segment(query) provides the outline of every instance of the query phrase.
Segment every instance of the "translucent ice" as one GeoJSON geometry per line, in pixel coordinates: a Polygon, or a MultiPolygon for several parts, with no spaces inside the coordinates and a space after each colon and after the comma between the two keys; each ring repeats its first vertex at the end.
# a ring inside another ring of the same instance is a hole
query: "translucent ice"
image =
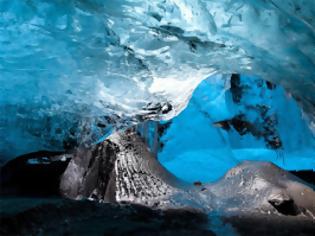
{"type": "Polygon", "coordinates": [[[194,88],[208,75],[216,73],[236,72],[256,74],[265,79],[280,83],[296,97],[311,116],[314,111],[315,90],[315,2],[302,0],[275,0],[271,1],[257,0],[158,0],[154,1],[136,0],[71,0],[67,1],[31,0],[0,0],[0,136],[2,140],[0,150],[1,156],[10,156],[24,152],[42,148],[49,149],[58,149],[70,147],[79,143],[90,143],[96,141],[114,127],[119,127],[145,119],[167,119],[179,113],[185,106],[194,88]]]}
{"type": "MultiPolygon", "coordinates": [[[[315,160],[314,156],[315,144],[315,137],[308,127],[308,119],[302,113],[295,100],[286,94],[283,88],[264,81],[256,77],[239,76],[240,81],[239,88],[233,88],[231,76],[213,76],[205,80],[198,86],[184,111],[170,121],[159,138],[160,146],[158,157],[161,162],[167,169],[178,177],[190,182],[200,181],[205,182],[217,180],[238,163],[243,160],[250,160],[269,161],[287,170],[304,170],[315,169],[315,160]],[[238,121],[231,121],[234,117],[241,117],[238,121]],[[234,101],[236,94],[239,101],[234,101]]],[[[155,137],[153,132],[150,137],[155,137]]]]}

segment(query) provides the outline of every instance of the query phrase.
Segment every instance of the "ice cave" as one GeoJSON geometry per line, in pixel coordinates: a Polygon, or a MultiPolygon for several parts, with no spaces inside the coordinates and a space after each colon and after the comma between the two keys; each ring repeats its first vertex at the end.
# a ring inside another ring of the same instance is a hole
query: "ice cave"
{"type": "Polygon", "coordinates": [[[262,236],[267,235],[315,235],[315,0],[0,0],[0,235],[212,235],[262,236]]]}

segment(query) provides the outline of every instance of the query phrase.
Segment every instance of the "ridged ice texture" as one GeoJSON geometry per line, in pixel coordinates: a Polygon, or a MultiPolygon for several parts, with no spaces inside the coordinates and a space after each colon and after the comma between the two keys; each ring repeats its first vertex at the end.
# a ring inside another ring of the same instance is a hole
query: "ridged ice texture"
{"type": "Polygon", "coordinates": [[[303,0],[275,0],[271,1],[259,0],[157,0],[153,1],[135,0],[70,0],[66,1],[30,0],[0,0],[0,104],[1,116],[0,123],[2,144],[1,155],[10,156],[14,150],[18,153],[44,148],[63,148],[80,143],[88,143],[95,141],[114,127],[119,127],[125,124],[148,118],[170,118],[183,109],[193,90],[199,82],[210,74],[236,72],[255,74],[269,80],[279,82],[304,104],[305,111],[310,113],[315,100],[314,85],[315,65],[315,2],[303,0]]]}

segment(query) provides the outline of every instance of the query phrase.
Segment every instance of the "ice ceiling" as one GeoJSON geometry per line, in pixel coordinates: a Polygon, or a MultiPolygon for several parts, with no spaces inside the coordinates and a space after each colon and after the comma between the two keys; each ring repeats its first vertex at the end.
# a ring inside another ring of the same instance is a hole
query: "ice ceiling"
{"type": "Polygon", "coordinates": [[[194,89],[202,80],[210,75],[231,73],[254,74],[263,78],[280,84],[298,100],[310,117],[314,116],[315,92],[315,1],[303,0],[146,0],[0,0],[0,120],[1,156],[10,156],[13,149],[22,153],[30,150],[67,148],[78,143],[90,143],[96,141],[113,128],[117,128],[146,119],[168,119],[179,113],[186,105],[194,89]]]}

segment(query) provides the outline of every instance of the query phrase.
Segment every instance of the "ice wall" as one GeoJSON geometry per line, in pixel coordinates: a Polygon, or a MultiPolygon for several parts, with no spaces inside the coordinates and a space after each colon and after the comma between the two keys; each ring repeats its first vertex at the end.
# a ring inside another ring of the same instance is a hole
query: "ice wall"
{"type": "Polygon", "coordinates": [[[0,136],[2,140],[0,150],[1,156],[13,156],[24,152],[42,149],[62,149],[81,144],[90,144],[109,132],[113,128],[118,128],[147,119],[168,119],[179,113],[186,105],[194,88],[208,75],[216,73],[238,72],[255,74],[265,79],[280,83],[303,104],[305,111],[312,116],[314,110],[315,40],[314,1],[290,0],[285,1],[279,0],[270,1],[256,0],[158,0],[154,1],[134,0],[85,0],[54,1],[44,0],[0,0],[0,7],[0,136]]]}
{"type": "Polygon", "coordinates": [[[253,76],[237,75],[221,75],[211,77],[203,81],[195,91],[188,105],[184,111],[172,120],[162,134],[159,140],[162,144],[159,149],[158,158],[167,169],[179,177],[189,182],[200,181],[205,182],[217,180],[238,163],[243,160],[252,160],[269,161],[288,170],[306,170],[315,169],[315,137],[308,127],[309,121],[303,114],[296,101],[280,86],[275,85],[253,76]]]}

